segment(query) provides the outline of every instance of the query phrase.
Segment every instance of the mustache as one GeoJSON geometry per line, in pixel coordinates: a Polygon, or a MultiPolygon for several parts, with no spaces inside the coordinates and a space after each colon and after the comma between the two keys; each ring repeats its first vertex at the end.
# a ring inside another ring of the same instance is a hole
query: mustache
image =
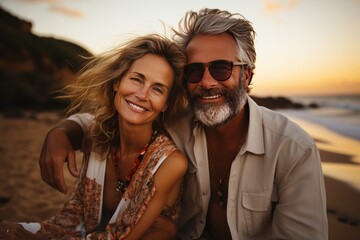
{"type": "Polygon", "coordinates": [[[224,95],[226,94],[226,90],[217,88],[207,89],[202,88],[204,87],[198,86],[194,91],[188,94],[190,96],[188,96],[190,100],[193,100],[197,98],[213,96],[214,95],[224,95]]]}

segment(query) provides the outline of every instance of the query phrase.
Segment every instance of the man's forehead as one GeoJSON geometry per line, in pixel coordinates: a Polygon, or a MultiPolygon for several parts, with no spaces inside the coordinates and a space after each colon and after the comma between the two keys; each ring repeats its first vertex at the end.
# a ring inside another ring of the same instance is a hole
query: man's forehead
{"type": "Polygon", "coordinates": [[[206,62],[215,60],[219,59],[236,60],[237,58],[237,47],[236,42],[231,35],[226,33],[214,35],[198,35],[192,38],[189,43],[185,51],[186,57],[187,55],[188,62],[206,62]]]}

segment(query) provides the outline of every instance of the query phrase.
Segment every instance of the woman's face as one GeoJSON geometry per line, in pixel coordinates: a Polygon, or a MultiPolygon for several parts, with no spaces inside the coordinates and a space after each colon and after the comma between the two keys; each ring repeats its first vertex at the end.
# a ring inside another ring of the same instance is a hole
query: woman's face
{"type": "Polygon", "coordinates": [[[147,54],[134,62],[128,71],[114,86],[114,90],[116,93],[114,103],[119,115],[119,121],[124,121],[128,123],[136,125],[151,124],[158,117],[159,113],[166,110],[168,97],[174,80],[174,74],[170,65],[164,58],[153,54],[147,54]]]}

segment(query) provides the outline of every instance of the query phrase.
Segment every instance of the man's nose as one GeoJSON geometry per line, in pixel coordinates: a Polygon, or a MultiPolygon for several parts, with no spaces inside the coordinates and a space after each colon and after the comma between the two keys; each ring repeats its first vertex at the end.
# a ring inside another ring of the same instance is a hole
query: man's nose
{"type": "Polygon", "coordinates": [[[204,71],[204,73],[199,83],[199,85],[203,87],[204,89],[208,89],[213,88],[218,84],[218,80],[217,82],[211,75],[207,66],[204,71]]]}

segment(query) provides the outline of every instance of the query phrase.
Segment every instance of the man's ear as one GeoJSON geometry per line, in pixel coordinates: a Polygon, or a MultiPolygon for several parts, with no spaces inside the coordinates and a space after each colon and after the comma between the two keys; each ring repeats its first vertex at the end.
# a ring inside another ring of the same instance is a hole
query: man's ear
{"type": "Polygon", "coordinates": [[[253,74],[253,72],[251,68],[246,68],[244,74],[244,84],[246,84],[246,86],[249,86],[252,80],[253,74]]]}

